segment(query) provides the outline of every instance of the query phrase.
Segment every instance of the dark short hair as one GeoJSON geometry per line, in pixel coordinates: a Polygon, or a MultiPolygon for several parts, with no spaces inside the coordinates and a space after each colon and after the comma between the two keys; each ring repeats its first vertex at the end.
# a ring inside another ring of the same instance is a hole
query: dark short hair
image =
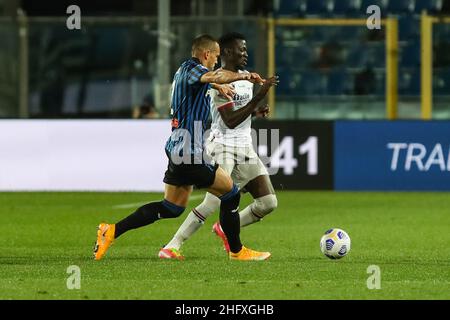
{"type": "Polygon", "coordinates": [[[231,32],[226,34],[224,34],[219,40],[219,44],[221,49],[221,53],[222,55],[222,50],[226,48],[232,48],[232,47],[235,43],[236,40],[246,40],[244,35],[241,34],[237,32],[231,32]]]}
{"type": "Polygon", "coordinates": [[[195,38],[192,43],[192,52],[194,52],[197,50],[201,49],[206,50],[213,49],[214,44],[218,41],[213,37],[207,34],[203,34],[195,38]]]}

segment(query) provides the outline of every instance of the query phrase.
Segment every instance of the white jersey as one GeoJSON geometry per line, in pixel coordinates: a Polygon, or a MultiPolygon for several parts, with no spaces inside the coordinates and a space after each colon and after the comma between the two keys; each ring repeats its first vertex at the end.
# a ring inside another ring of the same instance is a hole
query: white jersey
{"type": "MultiPolygon", "coordinates": [[[[219,112],[219,108],[226,108],[231,107],[235,110],[238,110],[248,104],[253,97],[253,83],[246,80],[241,80],[230,83],[232,84],[236,92],[232,102],[219,95],[218,91],[214,89],[210,89],[211,103],[211,112],[212,118],[211,133],[209,139],[222,144],[230,146],[246,146],[252,144],[251,131],[251,115],[241,123],[233,129],[230,129],[224,122],[219,112]]],[[[238,71],[241,73],[246,71],[238,71]]]]}

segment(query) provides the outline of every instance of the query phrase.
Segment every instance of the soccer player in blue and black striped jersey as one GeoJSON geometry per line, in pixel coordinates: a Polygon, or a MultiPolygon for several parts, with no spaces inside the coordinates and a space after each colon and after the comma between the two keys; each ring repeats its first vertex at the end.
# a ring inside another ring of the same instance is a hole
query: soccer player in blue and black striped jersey
{"type": "MultiPolygon", "coordinates": [[[[165,187],[165,193],[163,201],[153,202],[140,207],[132,214],[115,224],[100,223],[97,233],[97,239],[94,250],[94,257],[97,261],[102,258],[113,241],[128,230],[139,228],[164,218],[175,218],[181,215],[184,211],[194,186],[207,189],[211,193],[221,199],[220,212],[220,223],[229,243],[230,249],[229,258],[237,260],[264,260],[270,257],[270,253],[254,251],[243,246],[240,239],[240,222],[238,210],[240,198],[240,194],[237,187],[226,172],[216,164],[212,164],[205,158],[203,150],[203,136],[206,129],[206,123],[209,117],[210,99],[207,92],[212,83],[219,84],[230,83],[239,80],[245,80],[261,84],[265,81],[256,73],[238,73],[223,69],[213,70],[220,53],[219,43],[209,35],[203,35],[194,39],[192,46],[192,57],[181,64],[173,79],[171,107],[172,113],[172,133],[166,144],[165,151],[168,158],[168,167],[164,177],[165,187]]],[[[177,251],[171,253],[183,258],[177,251]]]]}

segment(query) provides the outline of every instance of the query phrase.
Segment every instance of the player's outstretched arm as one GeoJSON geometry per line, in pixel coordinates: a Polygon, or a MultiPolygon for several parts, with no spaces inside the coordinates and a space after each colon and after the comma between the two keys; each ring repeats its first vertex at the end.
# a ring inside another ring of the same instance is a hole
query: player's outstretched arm
{"type": "Polygon", "coordinates": [[[259,82],[264,81],[258,74],[254,73],[240,73],[234,72],[220,68],[214,71],[210,71],[202,75],[200,79],[201,83],[211,83],[224,84],[229,83],[240,80],[247,80],[253,82],[259,82]]]}
{"type": "MultiPolygon", "coordinates": [[[[225,107],[219,108],[219,112],[225,124],[231,129],[233,129],[241,123],[257,109],[259,104],[265,97],[268,91],[272,86],[277,85],[279,81],[278,76],[274,76],[264,81],[263,85],[258,92],[247,105],[237,110],[233,110],[233,108],[229,108],[225,107]]],[[[231,103],[227,106],[232,106],[231,103]]]]}

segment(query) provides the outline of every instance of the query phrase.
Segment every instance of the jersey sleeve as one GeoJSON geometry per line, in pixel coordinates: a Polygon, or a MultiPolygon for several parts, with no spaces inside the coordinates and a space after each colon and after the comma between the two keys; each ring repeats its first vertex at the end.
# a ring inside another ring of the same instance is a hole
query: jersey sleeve
{"type": "Polygon", "coordinates": [[[199,83],[200,81],[201,76],[209,71],[207,68],[200,64],[198,64],[190,70],[188,74],[188,83],[189,85],[193,85],[199,83]]]}

